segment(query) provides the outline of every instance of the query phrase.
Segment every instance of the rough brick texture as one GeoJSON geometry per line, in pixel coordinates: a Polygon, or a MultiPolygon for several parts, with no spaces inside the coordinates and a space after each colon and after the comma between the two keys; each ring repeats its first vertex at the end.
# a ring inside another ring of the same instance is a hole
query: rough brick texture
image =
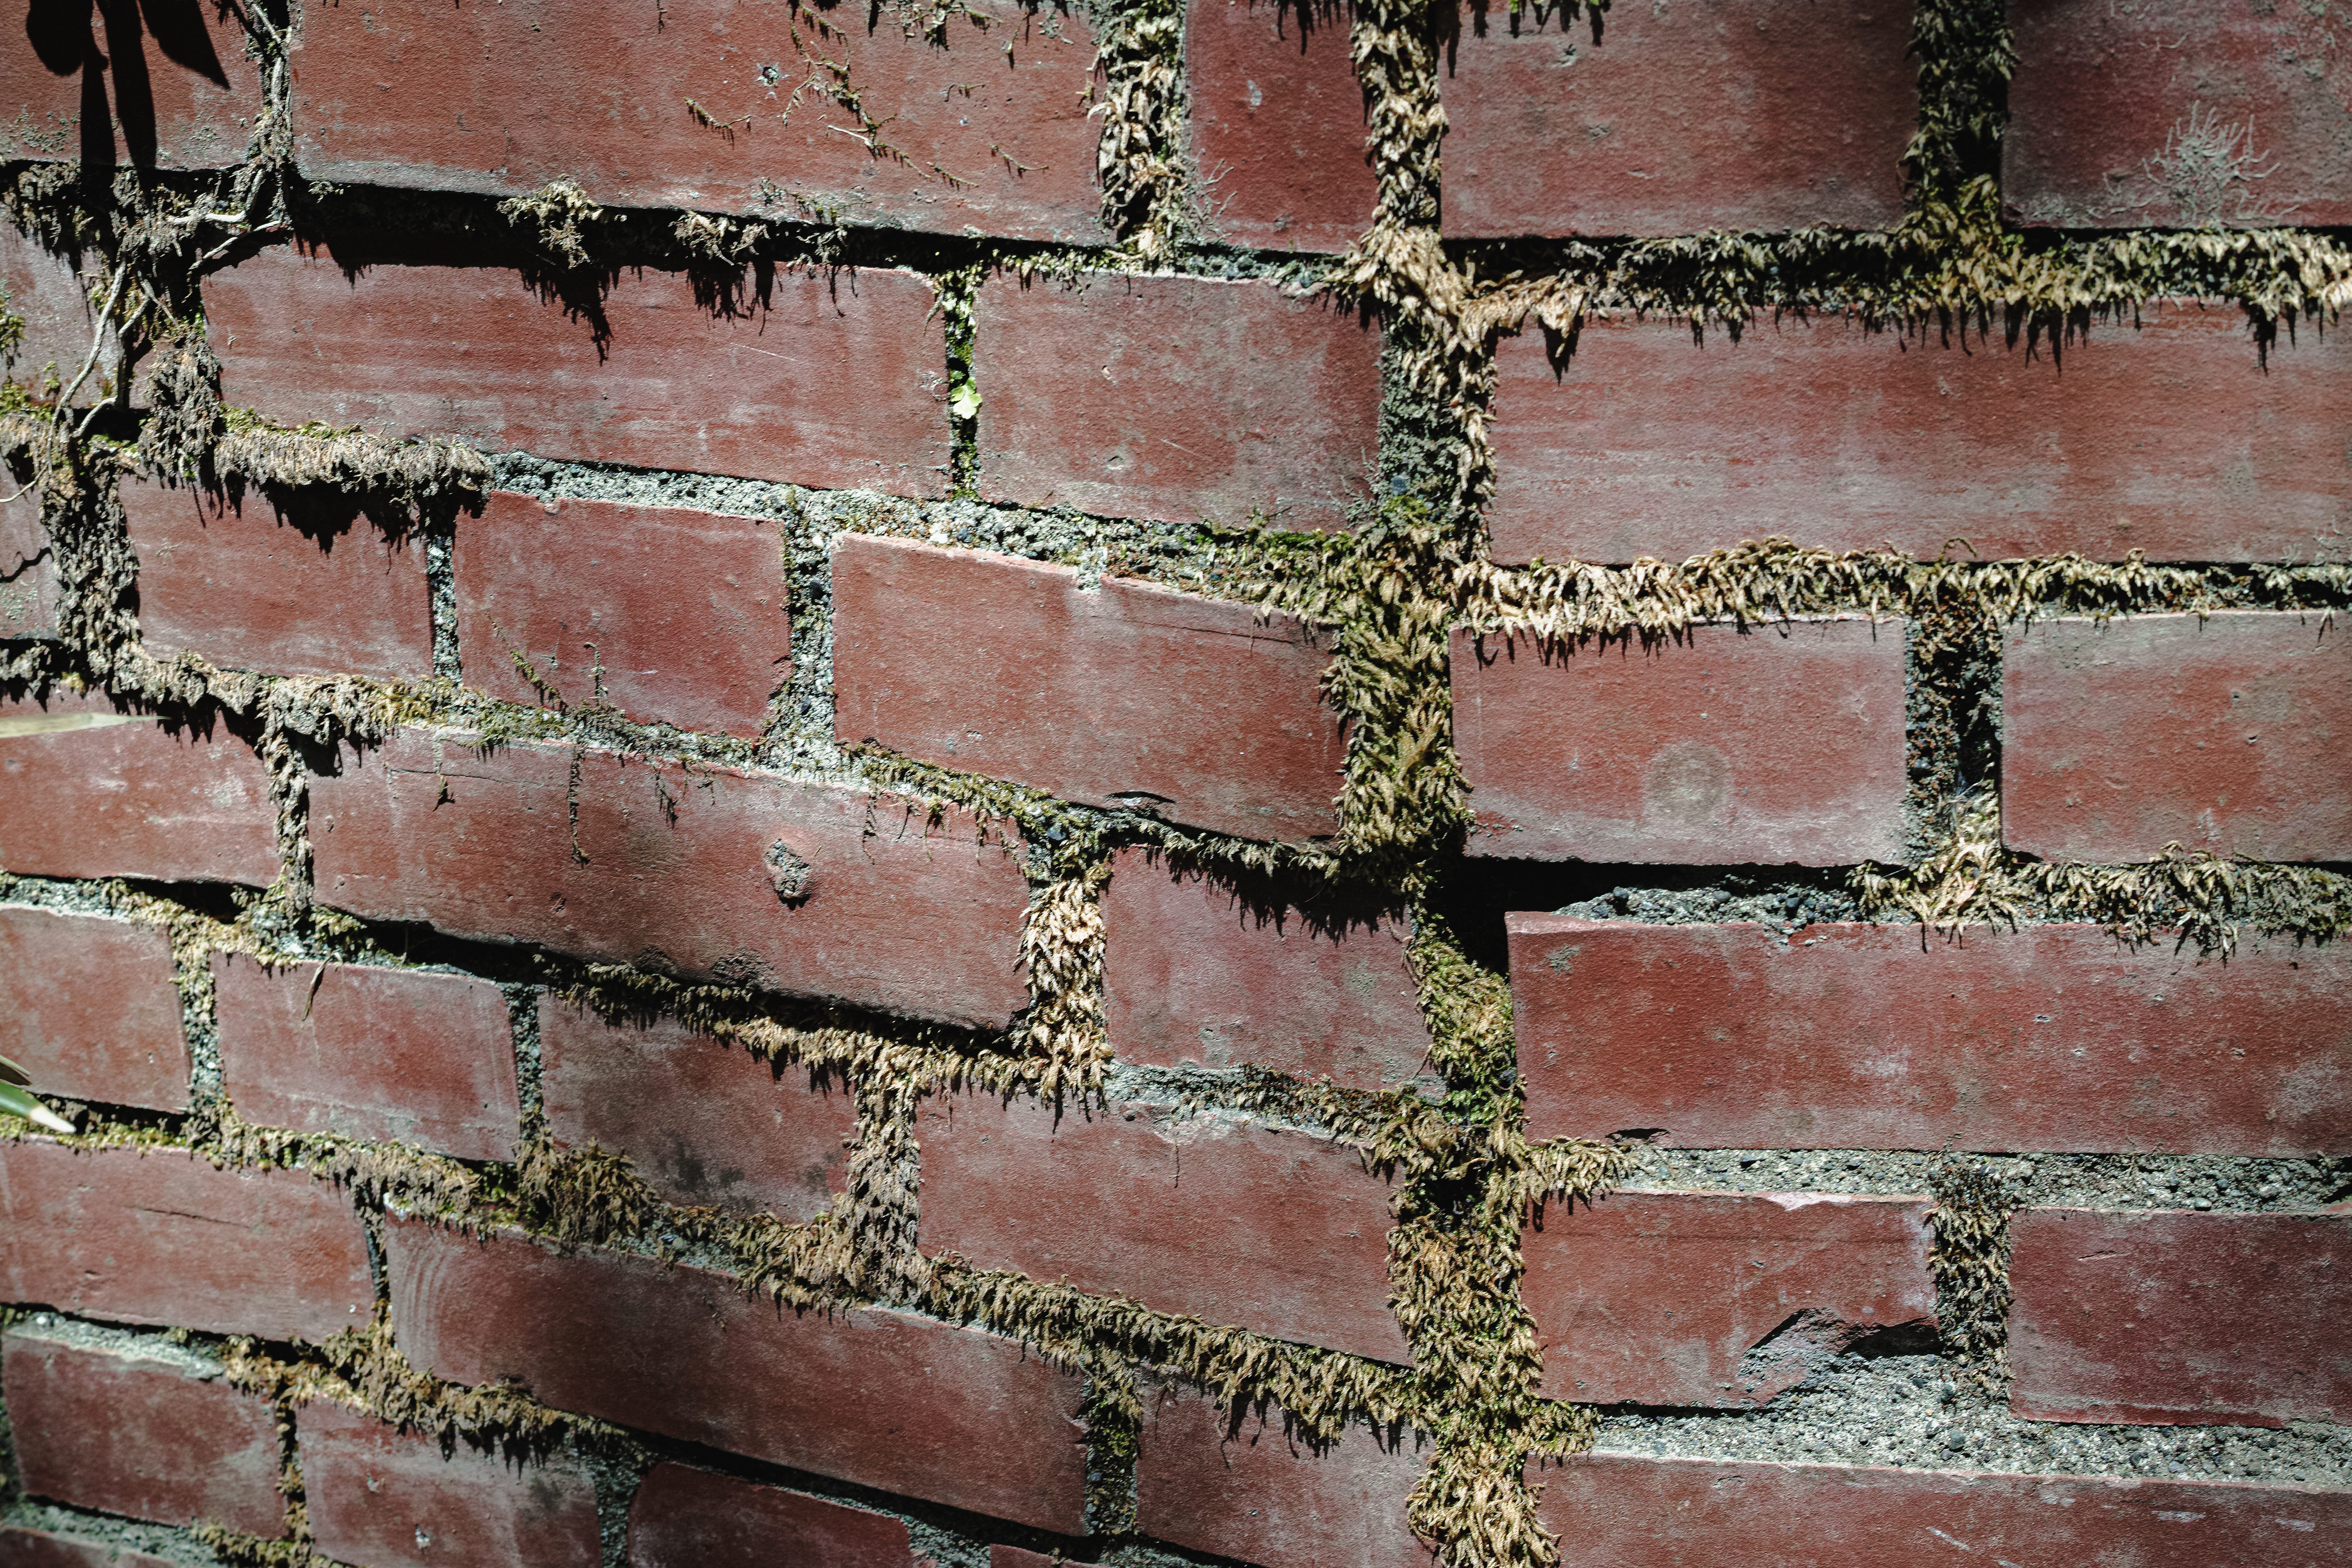
{"type": "Polygon", "coordinates": [[[791,673],[792,651],[783,547],[773,523],[685,509],[532,497],[494,490],[480,517],[459,524],[454,552],[461,664],[467,684],[503,700],[535,704],[548,700],[515,664],[519,653],[540,682],[571,707],[604,700],[632,719],[748,737],[761,732],[772,691],[791,673]]]}
{"type": "Polygon", "coordinates": [[[2352,1349],[2342,1331],[2352,1305],[2352,1214],[2229,1214],[2168,1211],[2117,1213],[2051,1207],[2023,1211],[2011,1222],[2010,1351],[2014,1409],[2031,1418],[2073,1421],[2283,1425],[2287,1421],[2352,1421],[2352,1349]]]}
{"type": "MultiPolygon", "coordinates": [[[[26,388],[39,386],[52,372],[61,384],[70,380],[96,346],[100,350],[92,375],[112,375],[120,365],[119,337],[110,328],[100,336],[96,309],[88,297],[93,280],[82,276],[68,258],[52,254],[14,224],[0,226],[0,294],[5,294],[6,312],[22,321],[21,337],[8,358],[9,377],[26,388]]],[[[38,494],[28,494],[24,510],[38,517],[38,494]]],[[[0,58],[14,62],[17,52],[13,45],[0,58]]],[[[86,255],[82,264],[94,268],[99,258],[86,255]]],[[[8,563],[0,558],[0,573],[8,563]]]]}
{"type": "Polygon", "coordinates": [[[2343,18],[2325,7],[2251,0],[2149,0],[2126,7],[2077,0],[2016,0],[2010,9],[2019,63],[2009,87],[2010,126],[2004,141],[2003,196],[2030,225],[2138,227],[2352,224],[2352,57],[2343,18]]]}
{"type": "Polygon", "coordinates": [[[1408,1504],[1427,1457],[1409,1431],[1391,1439],[1358,1426],[1324,1447],[1286,1433],[1286,1416],[1278,1409],[1240,1412],[1204,1397],[1163,1393],[1147,1405],[1137,1463],[1137,1528],[1145,1534],[1191,1549],[1273,1568],[1314,1568],[1342,1562],[1363,1568],[1427,1568],[1432,1556],[1407,1524],[1408,1504]]]}
{"type": "Polygon", "coordinates": [[[488,1568],[597,1568],[602,1560],[594,1486],[585,1473],[565,1462],[510,1463],[496,1451],[479,1451],[460,1441],[445,1457],[440,1441],[426,1433],[407,1432],[332,1403],[315,1402],[299,1408],[296,1424],[305,1500],[316,1551],[331,1560],[382,1568],[433,1568],[456,1563],[488,1568]]]}
{"type": "Polygon", "coordinates": [[[540,0],[449,13],[423,0],[310,12],[294,58],[298,162],[310,177],[414,187],[523,194],[553,180],[576,180],[594,200],[622,206],[681,206],[804,220],[815,206],[856,223],[1088,242],[1102,239],[1094,178],[1097,130],[1088,112],[1095,44],[1081,16],[1055,9],[1040,15],[986,0],[944,20],[936,47],[919,26],[890,15],[780,14],[744,0],[673,0],[644,12],[540,0]],[[823,91],[828,61],[842,67],[873,131],[823,91]],[[800,200],[781,206],[779,184],[800,200]]]}
{"type": "Polygon", "coordinates": [[[1229,243],[1294,251],[1342,251],[1370,224],[1378,186],[1368,155],[1364,94],[1350,61],[1349,8],[1322,0],[1190,0],[1184,29],[1192,150],[1204,177],[1211,180],[1209,226],[1229,243]]]}
{"type": "Polygon", "coordinates": [[[735,1212],[768,1212],[793,1223],[825,1212],[846,1182],[845,1145],[856,1127],[856,1112],[846,1084],[814,1082],[804,1068],[776,1066],[665,1018],[645,1026],[608,1023],[580,1007],[542,996],[540,1006],[542,1089],[549,1131],[567,1147],[593,1144],[629,1156],[638,1173],[672,1203],[691,1206],[715,1205],[735,1212]]]}
{"type": "MultiPolygon", "coordinates": [[[[38,494],[30,489],[18,489],[0,501],[0,640],[50,638],[55,633],[58,605],[58,586],[55,565],[42,524],[38,494]]],[[[12,292],[8,303],[16,302],[12,292]]]]}
{"type": "Polygon", "coordinates": [[[471,976],[322,963],[273,969],[237,955],[216,953],[213,958],[223,1079],[231,1101],[250,1123],[378,1141],[398,1141],[467,1160],[511,1160],[520,1133],[520,1105],[506,997],[496,984],[471,976]]]}
{"type": "Polygon", "coordinates": [[[1183,872],[1130,847],[1118,852],[1103,898],[1105,1012],[1109,1040],[1120,1059],[1144,1066],[1230,1068],[1247,1064],[1359,1089],[1378,1089],[1428,1076],[1430,1038],[1406,951],[1408,931],[1400,917],[1359,907],[1268,905],[1248,891],[1183,872]]]}
{"type": "Polygon", "coordinates": [[[20,1327],[7,1334],[5,1353],[5,1384],[17,1474],[25,1491],[37,1498],[128,1517],[180,1525],[208,1520],[244,1534],[272,1538],[286,1534],[276,1415],[268,1400],[231,1388],[215,1369],[198,1372],[190,1354],[156,1343],[79,1344],[50,1331],[20,1327]]]}
{"type": "Polygon", "coordinates": [[[1531,642],[1454,637],[1452,662],[1455,736],[1475,818],[1467,850],[1475,856],[1641,863],[1842,863],[1900,858],[1905,832],[1905,628],[1899,624],[1845,620],[1784,624],[1745,629],[1706,625],[1655,647],[1613,641],[1547,650],[1531,642]]]}
{"type": "Polygon", "coordinates": [[[2233,611],[2211,616],[2152,616],[2100,622],[2058,618],[2009,630],[2003,645],[2002,837],[2011,847],[2050,859],[2111,862],[2149,859],[2173,841],[2191,849],[2270,860],[2352,859],[2352,642],[2328,616],[2233,611]]]}
{"type": "Polygon", "coordinates": [[[1622,318],[1585,322],[1559,369],[1535,329],[1500,342],[1493,417],[1497,492],[1487,514],[1496,560],[1674,561],[1744,540],[1780,535],[1829,550],[1892,548],[1915,557],[1996,558],[2068,552],[2116,561],[2137,548],[2156,561],[2344,560],[2352,555],[2352,474],[2339,437],[2352,405],[2352,343],[2305,326],[2260,351],[2242,310],[2224,302],[2159,301],[2132,322],[2101,323],[2069,342],[1968,331],[1871,333],[1838,314],[1758,320],[1738,337],[1710,330],[1698,343],[1680,320],[1622,318]]]}
{"type": "Polygon", "coordinates": [[[1129,1297],[1153,1309],[1402,1363],[1411,1354],[1388,1307],[1388,1188],[1354,1151],[1307,1134],[1218,1118],[1179,1119],[1157,1108],[1129,1104],[1086,1112],[981,1095],[929,1101],[918,1129],[923,1153],[919,1240],[926,1254],[958,1254],[974,1264],[1129,1297]]]}
{"type": "Polygon", "coordinates": [[[2341,1562],[2352,1531],[2352,1492],[2226,1481],[2194,1482],[1643,1457],[1598,1452],[1542,1469],[1541,1521],[1559,1535],[1562,1568],[1615,1568],[1631,1562],[1676,1568],[1751,1568],[1759,1563],[1802,1563],[1837,1568],[1935,1561],[2033,1563],[2096,1563],[2103,1568],[2172,1568],[2189,1562],[2215,1568],[2320,1568],[2341,1562]]]}
{"type": "Polygon", "coordinates": [[[659,956],[679,971],[950,1020],[1000,1025],[1026,1000],[1014,963],[1026,883],[1016,855],[956,811],[930,829],[918,808],[855,792],[710,768],[629,761],[608,753],[512,744],[484,757],[471,740],[406,731],[312,786],[312,836],[321,899],[370,918],[426,922],[455,935],[541,943],[562,952],[623,962],[659,956]]]}
{"type": "Polygon", "coordinates": [[[981,389],[979,489],[986,499],[1112,516],[1242,524],[1261,510],[1286,529],[1324,530],[1340,526],[1347,503],[1369,499],[1378,458],[1381,335],[1371,325],[1318,299],[1289,297],[1269,281],[1099,276],[1074,287],[1001,276],[982,287],[974,312],[973,369],[981,389]]]}
{"type": "Polygon", "coordinates": [[[1931,1326],[1936,1310],[1922,1199],[1799,1193],[1751,1194],[1625,1190],[1585,1208],[1550,1207],[1526,1237],[1523,1295],[1545,1346],[1540,1390],[1546,1396],[1587,1402],[1722,1407],[1760,1404],[1813,1374],[1821,1362],[1881,1331],[1931,1326]]]}
{"type": "Polygon", "coordinates": [[[2303,1156],[2342,1153],[2352,1145],[2352,1118],[2340,1065],[2352,1047],[2352,956],[2339,949],[2246,936],[2227,961],[2163,941],[2135,950],[2091,924],[1970,929],[1956,940],[1909,926],[1816,925],[1786,934],[1755,924],[1673,926],[1519,913],[1507,917],[1519,1065],[1532,1138],[1654,1129],[1683,1147],[2041,1150],[2303,1156]]]}
{"type": "Polygon", "coordinates": [[[119,712],[102,697],[71,698],[58,692],[44,702],[0,700],[0,866],[18,874],[268,884],[278,874],[275,815],[265,769],[249,747],[215,721],[207,731],[168,731],[155,720],[119,712]]]}
{"type": "Polygon", "coordinates": [[[784,269],[731,315],[704,307],[685,274],[628,269],[609,284],[592,321],[507,268],[439,265],[351,246],[330,257],[275,248],[204,279],[205,300],[226,400],[292,426],[319,417],[389,436],[465,436],[498,451],[523,447],[539,456],[929,496],[943,489],[949,430],[944,405],[945,348],[926,279],[889,268],[825,273],[784,269]]]}
{"type": "Polygon", "coordinates": [[[422,543],[388,536],[349,502],[304,491],[285,513],[258,493],[248,492],[238,505],[197,489],[176,489],[131,479],[120,487],[131,544],[139,560],[139,607],[142,637],[158,657],[184,649],[221,666],[286,674],[355,674],[384,679],[420,679],[433,672],[433,633],[422,543]]]}
{"type": "Polygon", "coordinates": [[[1257,838],[1303,839],[1330,834],[1344,746],[1339,723],[1317,691],[1328,656],[1292,617],[1258,618],[1254,607],[1110,578],[1089,589],[1076,570],[861,534],[843,534],[834,551],[835,733],[845,745],[868,741],[924,761],[1013,780],[1096,805],[1130,806],[1192,826],[1257,838]],[[1171,726],[1167,715],[1181,709],[1191,722],[1171,726]]]}
{"type": "Polygon", "coordinates": [[[1085,1463],[1077,1378],[1050,1369],[1013,1342],[884,1309],[797,1312],[746,1295],[730,1278],[633,1256],[593,1252],[560,1258],[509,1232],[482,1242],[420,1223],[394,1220],[386,1230],[398,1345],[417,1367],[467,1385],[516,1378],[549,1405],[802,1469],[1068,1533],[1079,1531],[1085,1463]],[[486,1299],[506,1304],[496,1315],[478,1310],[486,1299]]]}
{"type": "Polygon", "coordinates": [[[627,1548],[630,1568],[760,1568],[782,1561],[837,1568],[920,1568],[907,1524],[884,1514],[772,1487],[762,1486],[675,1464],[663,1464],[650,1472],[640,1485],[630,1510],[627,1548]]]}
{"type": "Polygon", "coordinates": [[[38,1139],[0,1147],[0,1218],[9,1243],[0,1253],[0,1300],[42,1304],[112,1321],[179,1326],[205,1332],[317,1342],[346,1328],[364,1325],[374,1297],[362,1224],[345,1194],[300,1171],[222,1172],[184,1150],[81,1152],[38,1139]]]}
{"type": "Polygon", "coordinates": [[[122,14],[111,8],[44,5],[29,13],[20,38],[11,37],[0,59],[0,119],[5,119],[10,159],[79,161],[100,169],[125,163],[143,168],[215,168],[236,163],[245,155],[262,100],[255,65],[246,53],[245,29],[236,15],[210,5],[155,5],[122,14]]]}
{"type": "Polygon", "coordinates": [[[1915,75],[1904,58],[1910,40],[1910,7],[1855,0],[1791,8],[1770,0],[1721,0],[1704,5],[1653,5],[1608,13],[1604,28],[1589,28],[1579,15],[1465,5],[1444,54],[1444,230],[1451,237],[1662,235],[1717,229],[1787,229],[1819,225],[1889,227],[1902,216],[1901,157],[1916,121],[1915,75]]]}
{"type": "Polygon", "coordinates": [[[23,1526],[0,1528],[0,1559],[17,1568],[184,1568],[187,1558],[168,1558],[123,1545],[100,1534],[89,1535],[23,1526]]]}
{"type": "Polygon", "coordinates": [[[6,1055],[25,1068],[43,1093],[108,1104],[177,1111],[188,1106],[190,1067],[169,936],[163,928],[98,917],[19,908],[0,909],[0,1036],[6,1055]]]}

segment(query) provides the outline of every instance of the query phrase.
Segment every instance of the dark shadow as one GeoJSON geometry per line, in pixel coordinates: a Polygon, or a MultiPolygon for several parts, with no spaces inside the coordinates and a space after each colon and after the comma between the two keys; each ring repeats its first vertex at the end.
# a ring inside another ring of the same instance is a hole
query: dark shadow
{"type": "MultiPolygon", "coordinates": [[[[31,0],[26,22],[26,33],[43,66],[56,76],[81,73],[80,158],[85,182],[103,185],[116,166],[115,124],[121,125],[124,158],[133,168],[152,168],[158,154],[157,120],[145,41],[150,37],[165,60],[225,89],[230,84],[202,14],[203,0],[31,0]],[[111,106],[106,79],[112,77],[111,106]]],[[[221,12],[243,21],[242,13],[224,5],[221,12]]]]}

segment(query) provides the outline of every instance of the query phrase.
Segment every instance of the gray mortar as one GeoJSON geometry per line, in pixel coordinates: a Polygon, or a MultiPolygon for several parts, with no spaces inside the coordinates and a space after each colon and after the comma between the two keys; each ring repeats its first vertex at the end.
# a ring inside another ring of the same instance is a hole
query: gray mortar
{"type": "Polygon", "coordinates": [[[2352,1429],[2301,1422],[2283,1430],[2237,1426],[2088,1425],[2021,1420],[2001,1405],[1956,1385],[1938,1357],[1916,1355],[1876,1357],[1845,1354],[1759,1411],[1723,1414],[1615,1409],[1602,1414],[1599,1449],[1640,1455],[1903,1466],[1926,1468],[2187,1479],[2246,1480],[2303,1486],[2352,1486],[2352,1429]]]}
{"type": "MultiPolygon", "coordinates": [[[[2352,1196],[2352,1157],[2273,1158],[2197,1155],[2039,1153],[1992,1156],[1986,1161],[1996,1174],[2005,1177],[2023,1205],[2262,1213],[2306,1212],[2352,1196]]],[[[1632,1185],[1738,1193],[1799,1192],[1927,1195],[1935,1167],[1948,1156],[1940,1152],[1864,1150],[1700,1150],[1651,1146],[1632,1185]]]]}
{"type": "Polygon", "coordinates": [[[33,1312],[11,1330],[20,1336],[39,1338],[80,1350],[134,1357],[157,1363],[186,1376],[208,1382],[225,1375],[225,1364],[200,1341],[168,1331],[142,1331],[105,1325],[55,1312],[33,1312]]]}
{"type": "Polygon", "coordinates": [[[527,1139],[544,1123],[543,1064],[539,988],[530,985],[509,984],[500,986],[507,1003],[516,1066],[522,1134],[527,1139]]]}
{"type": "Polygon", "coordinates": [[[454,525],[448,519],[437,519],[423,531],[422,549],[428,586],[434,676],[455,682],[462,679],[454,561],[454,525]]]}
{"type": "Polygon", "coordinates": [[[145,1553],[169,1563],[185,1564],[192,1568],[217,1568],[219,1559],[189,1531],[80,1510],[22,1501],[0,1513],[0,1525],[47,1531],[72,1536],[118,1552],[145,1553]]]}
{"type": "Polygon", "coordinates": [[[637,1487],[655,1461],[649,1453],[619,1454],[603,1451],[594,1446],[575,1442],[567,1443],[566,1457],[571,1464],[589,1478],[595,1495],[601,1552],[601,1568],[626,1568],[628,1515],[637,1487]]]}
{"type": "Polygon", "coordinates": [[[1862,921],[1863,913],[1852,895],[1836,887],[1791,882],[1776,884],[1726,878],[1728,885],[1683,889],[1620,887],[1606,894],[1559,908],[1554,913],[1573,918],[1673,925],[1751,922],[1769,927],[1786,935],[1807,925],[1862,921]]]}

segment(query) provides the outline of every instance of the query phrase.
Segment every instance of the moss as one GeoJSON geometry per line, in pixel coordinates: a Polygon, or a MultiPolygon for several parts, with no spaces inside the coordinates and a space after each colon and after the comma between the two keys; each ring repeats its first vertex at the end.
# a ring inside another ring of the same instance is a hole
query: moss
{"type": "Polygon", "coordinates": [[[1933,1205],[1927,1217],[1934,1237],[1928,1263],[1937,1287],[1939,1342],[1956,1374],[1990,1394],[2002,1393],[2007,1387],[2007,1325],[2011,1297],[2007,1275],[2011,1215],[2022,1201],[2021,1194],[1983,1161],[1952,1156],[1937,1165],[1932,1183],[1933,1205]]]}

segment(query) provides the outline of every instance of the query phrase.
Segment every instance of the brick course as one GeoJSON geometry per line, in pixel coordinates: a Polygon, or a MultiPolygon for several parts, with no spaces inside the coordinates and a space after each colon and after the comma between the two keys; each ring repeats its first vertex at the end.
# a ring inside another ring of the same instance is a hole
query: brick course
{"type": "Polygon", "coordinates": [[[27,17],[22,40],[12,37],[0,56],[0,120],[8,121],[8,158],[43,161],[79,159],[97,167],[218,168],[236,163],[245,155],[262,100],[255,66],[246,54],[244,28],[238,16],[202,5],[159,9],[142,27],[138,13],[121,22],[106,12],[71,6],[46,6],[27,17]]]}
{"type": "MultiPolygon", "coordinates": [[[[68,257],[54,255],[12,223],[0,226],[0,294],[5,294],[6,311],[22,321],[21,337],[7,363],[8,378],[27,390],[39,388],[52,371],[61,384],[70,380],[89,355],[98,334],[97,310],[88,297],[90,285],[68,257]]],[[[120,367],[118,335],[110,329],[99,342],[100,352],[92,377],[113,375],[120,367]]],[[[40,504],[37,493],[29,492],[2,510],[30,514],[37,528],[40,504]]],[[[24,130],[17,126],[17,137],[21,147],[24,130]]],[[[13,49],[5,58],[15,64],[13,49]]]]}
{"type": "Polygon", "coordinates": [[[21,908],[0,909],[0,1036],[8,1057],[25,1067],[42,1094],[176,1112],[188,1107],[190,1064],[169,936],[163,928],[99,917],[21,908]]]}
{"type": "Polygon", "coordinates": [[[520,1136],[520,1104],[506,997],[495,984],[476,977],[319,962],[276,969],[236,954],[213,956],[224,1088],[247,1122],[354,1138],[406,1142],[467,1160],[511,1160],[520,1136]]]}
{"type": "Polygon", "coordinates": [[[1905,631],[1900,624],[1833,619],[1756,627],[1694,626],[1684,638],[1651,648],[1611,641],[1547,653],[1533,643],[1454,634],[1452,654],[1454,731],[1475,821],[1466,848],[1472,856],[1642,863],[1784,863],[1831,865],[1901,857],[1905,825],[1905,631]]]}
{"type": "Polygon", "coordinates": [[[2049,859],[2119,862],[2148,859],[2176,840],[2190,849],[2269,860],[2352,859],[2352,640],[2325,615],[2225,611],[2207,617],[2166,614],[2099,622],[2062,618],[2011,628],[2002,646],[2002,837],[2011,847],[2049,859]]]}
{"type": "Polygon", "coordinates": [[[1317,685],[1328,658],[1295,618],[1276,616],[1261,622],[1252,607],[1111,578],[1089,590],[1074,569],[866,535],[842,534],[834,551],[835,735],[846,746],[868,741],[924,761],[1007,778],[1092,805],[1133,806],[1184,824],[1255,838],[1307,838],[1331,834],[1344,748],[1339,719],[1321,704],[1317,685]],[[1192,717],[1183,728],[1166,722],[1177,709],[1192,717]]]}
{"type": "Polygon", "coordinates": [[[1669,1142],[1687,1147],[1973,1149],[2311,1156],[2352,1147],[2352,1121],[2337,1065],[2352,1044],[2352,954],[2248,934],[2227,962],[2163,941],[2134,951],[2091,924],[1970,929],[1956,941],[1913,926],[1815,925],[1786,934],[1755,924],[1672,926],[1514,913],[1508,921],[1519,1069],[1528,1095],[1528,1135],[1601,1137],[1629,1129],[1664,1129],[1669,1142]]]}
{"type": "MultiPolygon", "coordinates": [[[[54,563],[41,519],[38,493],[27,489],[0,500],[0,640],[48,638],[55,635],[58,593],[54,563]]],[[[14,291],[8,291],[8,304],[16,304],[14,291]]]]}
{"type": "Polygon", "coordinates": [[[920,1568],[907,1524],[885,1514],[671,1463],[656,1467],[640,1484],[630,1510],[627,1560],[631,1568],[761,1568],[782,1560],[837,1568],[920,1568]]]}
{"type": "Polygon", "coordinates": [[[1219,1118],[1180,1121],[1151,1106],[1126,1105],[1086,1114],[1024,1100],[1008,1105],[982,1094],[928,1102],[918,1130],[923,1151],[919,1230],[922,1250],[1097,1292],[1125,1295],[1150,1308],[1400,1363],[1412,1355],[1388,1308],[1388,1188],[1354,1151],[1307,1134],[1219,1118]]]}
{"type": "Polygon", "coordinates": [[[1342,251],[1370,224],[1378,189],[1368,154],[1364,95],[1350,60],[1349,9],[1320,0],[1191,0],[1186,15],[1185,41],[1192,152],[1210,186],[1211,228],[1226,242],[1294,251],[1342,251]]]}
{"type": "Polygon", "coordinates": [[[171,1559],[124,1546],[110,1539],[24,1526],[0,1528],[0,1557],[16,1568],[184,1568],[185,1559],[171,1559]]]}

